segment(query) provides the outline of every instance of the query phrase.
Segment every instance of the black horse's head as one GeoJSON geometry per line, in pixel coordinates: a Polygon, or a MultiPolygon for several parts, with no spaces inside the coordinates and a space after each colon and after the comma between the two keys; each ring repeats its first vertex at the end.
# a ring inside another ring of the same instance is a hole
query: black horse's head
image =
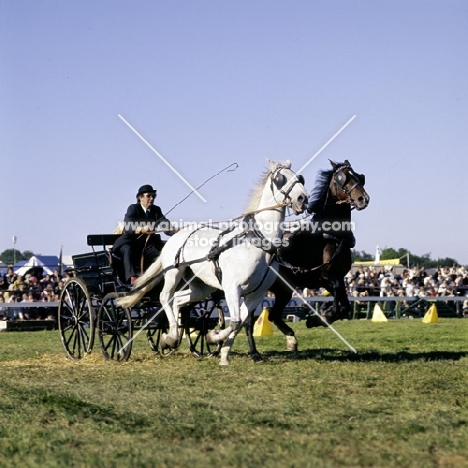
{"type": "Polygon", "coordinates": [[[333,172],[329,186],[332,196],[336,199],[338,203],[347,203],[358,210],[363,210],[369,205],[370,198],[364,188],[365,182],[365,175],[356,173],[352,168],[348,160],[345,160],[344,163],[336,163],[330,160],[330,162],[333,168],[333,172]]]}

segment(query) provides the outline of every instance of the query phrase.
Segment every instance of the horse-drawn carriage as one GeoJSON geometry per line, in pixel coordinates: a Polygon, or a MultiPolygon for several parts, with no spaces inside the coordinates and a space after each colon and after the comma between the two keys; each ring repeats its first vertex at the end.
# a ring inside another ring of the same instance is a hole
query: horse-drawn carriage
{"type": "Polygon", "coordinates": [[[223,329],[225,324],[223,311],[219,304],[219,296],[210,297],[181,309],[178,324],[181,330],[177,345],[170,348],[165,346],[161,338],[168,328],[167,319],[159,301],[160,288],[155,288],[141,300],[137,306],[130,308],[117,305],[117,298],[127,295],[131,288],[122,281],[120,273],[121,262],[107,246],[112,246],[119,235],[87,235],[87,244],[92,248],[92,252],[73,256],[73,276],[66,283],[59,299],[58,322],[62,343],[68,356],[77,361],[91,352],[97,335],[102,354],[107,359],[126,361],[131,355],[134,333],[138,329],[144,329],[151,349],[156,353],[164,356],[172,353],[181,343],[185,335],[191,353],[198,357],[212,356],[219,352],[219,345],[213,346],[207,343],[205,338],[208,331],[214,329],[223,329]]]}
{"type": "MultiPolygon", "coordinates": [[[[254,313],[268,290],[275,291],[277,306],[272,309],[270,318],[285,335],[288,349],[295,350],[297,345],[293,330],[284,323],[281,314],[296,286],[313,287],[323,282],[335,298],[331,321],[344,317],[350,309],[343,278],[351,266],[351,258],[347,247],[338,269],[333,261],[325,262],[324,248],[334,242],[337,256],[344,245],[337,237],[315,232],[299,232],[299,249],[292,241],[289,252],[282,236],[287,207],[297,215],[306,211],[308,199],[303,176],[292,172],[289,160],[284,164],[269,162],[269,168],[253,193],[246,212],[237,223],[226,228],[210,225],[183,228],[169,239],[157,259],[136,282],[131,289],[119,279],[119,266],[105,247],[113,244],[117,237],[102,235],[88,236],[88,245],[92,246],[94,253],[74,256],[75,276],[67,282],[61,295],[59,309],[59,327],[63,344],[68,355],[78,360],[91,351],[96,333],[104,356],[108,359],[127,360],[130,355],[135,325],[144,326],[151,347],[156,353],[169,354],[180,346],[183,336],[187,338],[191,352],[199,356],[220,354],[220,365],[229,365],[229,355],[235,338],[242,327],[246,325],[251,357],[255,360],[262,358],[256,349],[252,333],[254,313]],[[223,311],[219,305],[220,294],[224,295],[230,316],[230,324],[225,327],[223,311]],[[327,278],[323,277],[324,267],[331,267],[327,278]],[[93,248],[97,246],[103,247],[98,253],[93,248]]],[[[323,227],[336,219],[335,207],[340,207],[340,221],[350,220],[352,207],[363,210],[370,200],[364,189],[364,177],[354,172],[347,160],[343,164],[332,163],[333,169],[321,172],[321,182],[316,188],[315,199],[316,211],[321,212],[323,227]]]]}

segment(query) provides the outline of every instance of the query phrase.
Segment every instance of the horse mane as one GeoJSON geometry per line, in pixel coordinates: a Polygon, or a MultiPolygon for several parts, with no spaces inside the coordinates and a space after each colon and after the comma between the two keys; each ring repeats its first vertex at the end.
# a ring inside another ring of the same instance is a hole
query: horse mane
{"type": "Polygon", "coordinates": [[[269,168],[262,174],[261,178],[255,187],[251,190],[250,195],[250,199],[246,208],[246,213],[248,213],[256,210],[260,203],[264,187],[268,180],[267,180],[272,172],[274,172],[280,167],[290,168],[290,162],[288,161],[284,164],[277,162],[269,162],[269,168]]]}
{"type": "Polygon", "coordinates": [[[314,213],[321,214],[323,211],[325,205],[327,194],[332,177],[338,168],[344,165],[344,163],[337,163],[337,167],[327,170],[320,170],[315,183],[315,187],[311,195],[309,203],[308,210],[310,213],[314,213]]]}

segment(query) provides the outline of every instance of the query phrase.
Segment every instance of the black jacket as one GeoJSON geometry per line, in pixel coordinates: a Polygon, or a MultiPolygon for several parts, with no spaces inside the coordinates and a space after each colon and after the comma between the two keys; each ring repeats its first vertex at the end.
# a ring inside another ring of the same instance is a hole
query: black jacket
{"type": "Polygon", "coordinates": [[[169,229],[170,222],[164,216],[159,206],[155,205],[151,206],[147,214],[139,202],[131,205],[128,208],[124,218],[124,233],[118,238],[113,247],[114,251],[125,244],[130,244],[135,246],[141,244],[142,249],[146,241],[146,235],[140,234],[135,234],[136,227],[149,226],[152,231],[156,230],[159,226],[160,228],[169,229]]]}

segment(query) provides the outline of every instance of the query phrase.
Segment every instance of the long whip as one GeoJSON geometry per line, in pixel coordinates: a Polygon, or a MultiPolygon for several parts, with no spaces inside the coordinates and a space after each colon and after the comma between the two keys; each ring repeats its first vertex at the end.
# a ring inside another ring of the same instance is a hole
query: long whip
{"type": "Polygon", "coordinates": [[[171,209],[164,214],[165,217],[179,205],[185,201],[188,198],[195,192],[202,187],[211,180],[226,171],[231,172],[235,171],[239,167],[238,163],[234,162],[221,170],[217,173],[211,176],[207,179],[200,185],[194,189],[186,196],[180,201],[174,205],[171,209]]]}

